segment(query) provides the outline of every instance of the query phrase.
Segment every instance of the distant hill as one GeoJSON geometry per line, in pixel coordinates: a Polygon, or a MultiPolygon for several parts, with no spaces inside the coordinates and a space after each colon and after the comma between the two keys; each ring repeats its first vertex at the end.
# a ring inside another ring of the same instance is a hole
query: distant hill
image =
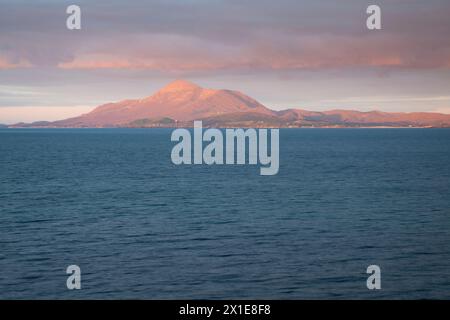
{"type": "Polygon", "coordinates": [[[398,127],[450,127],[450,115],[446,114],[418,112],[414,113],[392,113],[376,111],[363,112],[348,110],[333,110],[321,112],[317,112],[298,109],[290,109],[279,111],[278,114],[287,123],[297,123],[303,126],[325,126],[348,127],[375,127],[379,126],[398,127]]]}
{"type": "Polygon", "coordinates": [[[215,127],[450,127],[450,115],[434,113],[390,113],[377,111],[363,112],[347,110],[335,110],[320,112],[310,111],[299,109],[291,109],[280,111],[271,110],[252,98],[238,91],[206,89],[184,80],[178,80],[169,84],[151,96],[142,99],[126,100],[119,102],[102,105],[87,114],[64,120],[52,122],[38,122],[29,124],[19,123],[12,127],[169,127],[192,126],[194,120],[203,120],[204,126],[215,127]]]}

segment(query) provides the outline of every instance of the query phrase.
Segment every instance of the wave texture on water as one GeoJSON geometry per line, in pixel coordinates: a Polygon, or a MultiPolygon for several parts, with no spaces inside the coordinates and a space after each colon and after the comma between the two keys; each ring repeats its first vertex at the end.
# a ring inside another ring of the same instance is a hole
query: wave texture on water
{"type": "Polygon", "coordinates": [[[259,176],[259,166],[176,166],[171,163],[170,129],[0,129],[0,299],[45,298],[238,299],[269,299],[450,298],[450,129],[281,129],[280,134],[280,170],[278,176],[259,176]],[[373,264],[380,265],[382,272],[382,291],[369,291],[366,287],[366,267],[373,264]],[[66,287],[66,267],[72,264],[80,265],[82,272],[82,290],[69,291],[66,287]]]}

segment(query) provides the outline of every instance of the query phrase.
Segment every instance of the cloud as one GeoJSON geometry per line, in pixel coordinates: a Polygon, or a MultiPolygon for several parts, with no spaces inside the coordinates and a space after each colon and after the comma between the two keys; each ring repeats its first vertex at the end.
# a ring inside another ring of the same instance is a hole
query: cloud
{"type": "Polygon", "coordinates": [[[450,107],[440,107],[442,108],[438,108],[432,111],[432,112],[446,114],[450,114],[450,107]]]}
{"type": "Polygon", "coordinates": [[[446,69],[450,68],[450,52],[425,52],[416,49],[422,48],[421,40],[414,44],[406,43],[395,37],[375,37],[369,41],[365,38],[345,36],[340,37],[326,35],[319,38],[308,36],[287,37],[279,36],[276,40],[268,41],[257,39],[244,45],[236,46],[231,46],[183,36],[166,36],[166,40],[159,35],[140,35],[141,42],[129,39],[127,49],[114,50],[113,47],[119,47],[123,39],[78,55],[67,61],[59,63],[58,67],[66,69],[147,69],[172,72],[196,72],[230,70],[291,70],[314,69],[349,68],[356,67],[400,69],[430,69],[435,68],[446,69]]]}
{"type": "Polygon", "coordinates": [[[187,78],[206,86],[241,90],[272,107],[299,106],[318,108],[345,107],[368,110],[375,108],[393,111],[432,110],[447,106],[449,101],[425,100],[431,97],[447,96],[450,77],[450,21],[448,17],[450,2],[443,0],[376,0],[382,9],[382,31],[369,31],[366,27],[366,9],[372,0],[321,1],[273,0],[244,1],[240,0],[158,0],[100,1],[78,0],[82,13],[82,29],[78,31],[67,30],[65,23],[68,0],[54,1],[3,0],[0,14],[0,106],[45,106],[94,105],[127,98],[137,98],[147,96],[174,78],[187,78]]]}
{"type": "Polygon", "coordinates": [[[12,124],[20,122],[49,121],[55,121],[77,116],[91,111],[95,108],[91,106],[67,106],[61,107],[47,106],[49,107],[41,106],[38,107],[34,106],[22,106],[20,107],[0,107],[0,123],[7,124],[12,124]]]}
{"type": "Polygon", "coordinates": [[[65,27],[63,6],[50,1],[40,1],[38,5],[17,5],[12,1],[4,5],[6,9],[0,12],[0,51],[8,61],[27,61],[35,67],[57,67],[65,69],[130,69],[155,70],[165,72],[215,72],[233,70],[290,70],[348,68],[355,67],[398,69],[450,69],[450,44],[447,39],[450,32],[450,22],[446,13],[450,11],[450,3],[436,0],[425,3],[417,0],[403,1],[379,1],[383,14],[383,31],[368,31],[365,26],[365,9],[370,1],[347,1],[337,4],[331,1],[305,1],[282,0],[277,2],[262,0],[256,5],[252,2],[232,0],[226,1],[214,1],[194,0],[190,1],[156,0],[142,2],[132,1],[126,5],[118,1],[111,1],[107,4],[79,1],[83,14],[83,27],[81,31],[68,31],[65,27]]]}
{"type": "Polygon", "coordinates": [[[27,68],[31,67],[31,64],[27,61],[21,60],[17,62],[12,62],[5,58],[0,56],[0,70],[3,69],[8,69],[23,68],[27,68]]]}
{"type": "Polygon", "coordinates": [[[329,102],[350,103],[368,103],[366,102],[374,103],[397,102],[437,102],[446,101],[450,102],[450,96],[426,96],[416,97],[412,96],[404,97],[394,97],[387,96],[376,97],[367,96],[363,97],[347,97],[342,99],[336,100],[320,100],[325,103],[329,102]]]}

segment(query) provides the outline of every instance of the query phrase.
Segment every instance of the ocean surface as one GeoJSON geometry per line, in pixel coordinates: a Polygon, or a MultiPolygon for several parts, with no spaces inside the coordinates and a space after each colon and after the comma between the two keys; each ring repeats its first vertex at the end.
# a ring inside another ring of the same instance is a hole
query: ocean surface
{"type": "Polygon", "coordinates": [[[450,299],[450,129],[280,129],[280,170],[277,176],[260,176],[259,166],[174,166],[171,161],[171,129],[0,129],[0,299],[80,299],[84,298],[193,299],[428,299],[450,299]],[[366,269],[371,264],[380,265],[382,290],[368,290],[366,269]],[[81,267],[81,290],[68,290],[66,268],[74,264],[81,267]]]}

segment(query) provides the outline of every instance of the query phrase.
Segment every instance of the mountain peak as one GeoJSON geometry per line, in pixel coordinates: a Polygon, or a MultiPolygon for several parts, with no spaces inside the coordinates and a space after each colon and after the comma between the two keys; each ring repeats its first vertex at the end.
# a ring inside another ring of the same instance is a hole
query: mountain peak
{"type": "Polygon", "coordinates": [[[165,93],[170,92],[187,91],[191,91],[201,89],[201,87],[191,82],[184,80],[179,79],[181,80],[176,80],[170,83],[161,89],[159,92],[165,93]]]}

